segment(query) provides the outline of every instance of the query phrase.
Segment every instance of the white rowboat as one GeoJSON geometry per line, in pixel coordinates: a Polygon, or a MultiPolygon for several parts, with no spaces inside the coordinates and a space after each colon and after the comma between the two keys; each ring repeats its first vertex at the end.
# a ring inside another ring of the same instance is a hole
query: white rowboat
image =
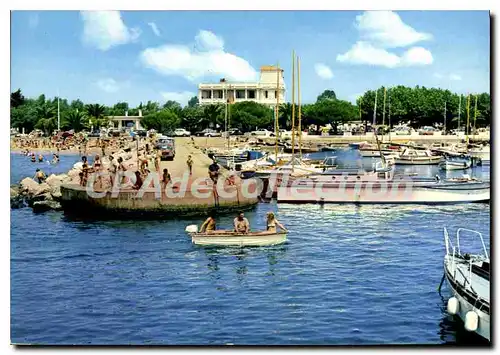
{"type": "Polygon", "coordinates": [[[285,243],[287,234],[286,232],[270,232],[266,231],[250,232],[245,234],[229,231],[219,230],[221,231],[217,231],[202,233],[197,232],[188,234],[192,237],[192,242],[197,245],[210,246],[236,246],[240,247],[247,246],[271,246],[285,243]]]}

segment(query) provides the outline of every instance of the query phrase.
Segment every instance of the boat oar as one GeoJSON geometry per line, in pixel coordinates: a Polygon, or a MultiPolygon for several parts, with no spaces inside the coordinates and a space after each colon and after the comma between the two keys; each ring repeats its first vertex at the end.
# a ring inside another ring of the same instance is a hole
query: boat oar
{"type": "Polygon", "coordinates": [[[441,291],[441,288],[443,283],[445,279],[445,274],[444,272],[440,283],[437,290],[439,293],[440,295],[441,291]]]}

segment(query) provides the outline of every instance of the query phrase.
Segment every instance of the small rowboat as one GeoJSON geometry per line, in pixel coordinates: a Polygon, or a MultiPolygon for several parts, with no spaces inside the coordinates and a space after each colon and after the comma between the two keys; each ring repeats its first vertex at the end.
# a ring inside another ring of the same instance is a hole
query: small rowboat
{"type": "Polygon", "coordinates": [[[287,232],[269,232],[265,231],[251,232],[243,234],[232,231],[227,231],[221,230],[205,233],[198,233],[200,232],[189,233],[192,239],[192,242],[197,245],[212,246],[268,246],[281,244],[286,242],[287,232]]]}

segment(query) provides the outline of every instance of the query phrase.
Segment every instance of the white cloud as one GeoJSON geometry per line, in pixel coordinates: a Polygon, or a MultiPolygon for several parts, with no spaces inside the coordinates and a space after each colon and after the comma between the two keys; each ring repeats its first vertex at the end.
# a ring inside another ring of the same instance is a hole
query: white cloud
{"type": "Polygon", "coordinates": [[[358,41],[347,53],[337,55],[337,61],[355,64],[365,64],[375,66],[383,66],[388,68],[392,68],[404,66],[428,65],[433,62],[433,58],[431,52],[421,47],[413,47],[407,50],[401,57],[382,48],[378,48],[367,42],[358,41]]]}
{"type": "Polygon", "coordinates": [[[317,63],[316,65],[315,63],[315,71],[318,76],[323,79],[331,79],[333,78],[333,74],[330,68],[326,65],[321,63],[317,63]]]}
{"type": "Polygon", "coordinates": [[[197,45],[197,50],[205,50],[209,51],[212,50],[223,50],[224,42],[222,38],[217,36],[213,33],[209,31],[204,30],[200,30],[198,34],[197,34],[195,38],[197,45]]]}
{"type": "Polygon", "coordinates": [[[428,33],[419,32],[403,22],[398,14],[392,11],[365,11],[363,14],[356,17],[356,25],[361,34],[362,39],[371,41],[382,47],[405,47],[418,42],[432,39],[432,35],[428,33]]]}
{"type": "Polygon", "coordinates": [[[462,77],[460,75],[456,74],[453,74],[453,73],[449,75],[449,79],[454,81],[458,81],[462,80],[462,77]]]}
{"type": "Polygon", "coordinates": [[[397,67],[400,63],[400,58],[395,54],[389,52],[384,49],[374,47],[374,46],[367,42],[359,41],[346,53],[337,55],[337,61],[355,64],[366,64],[376,66],[384,66],[390,68],[397,67]]]}
{"type": "Polygon", "coordinates": [[[101,90],[106,92],[108,93],[112,93],[116,92],[120,90],[121,86],[117,81],[111,78],[105,78],[97,81],[97,85],[101,90]]]}
{"type": "Polygon", "coordinates": [[[87,44],[95,47],[103,51],[110,49],[111,47],[135,41],[139,36],[141,32],[139,28],[127,28],[122,19],[119,11],[83,11],[80,13],[84,23],[83,42],[87,44]]]}
{"type": "Polygon", "coordinates": [[[169,44],[158,47],[148,48],[141,52],[140,57],[141,62],[147,67],[151,68],[164,75],[174,75],[181,76],[191,81],[196,81],[203,77],[223,78],[238,81],[252,81],[257,79],[257,72],[246,60],[233,54],[226,52],[223,48],[223,41],[212,33],[207,31],[200,31],[196,38],[196,40],[200,48],[194,49],[184,45],[177,45],[169,44]]]}
{"type": "Polygon", "coordinates": [[[30,29],[35,29],[38,27],[39,21],[39,17],[38,13],[32,13],[34,14],[30,14],[28,21],[28,25],[30,29]]]}
{"type": "Polygon", "coordinates": [[[149,22],[148,25],[149,25],[156,36],[160,36],[161,34],[156,24],[157,23],[151,22],[149,22]]]}
{"type": "Polygon", "coordinates": [[[401,61],[402,65],[410,66],[421,65],[427,65],[432,64],[433,60],[432,55],[430,51],[424,48],[420,47],[412,47],[404,53],[402,57],[401,56],[401,61]]]}
{"type": "Polygon", "coordinates": [[[183,106],[187,105],[188,101],[194,96],[196,96],[196,93],[185,91],[181,92],[160,92],[161,96],[166,100],[164,101],[168,101],[170,100],[179,102],[183,106]]]}

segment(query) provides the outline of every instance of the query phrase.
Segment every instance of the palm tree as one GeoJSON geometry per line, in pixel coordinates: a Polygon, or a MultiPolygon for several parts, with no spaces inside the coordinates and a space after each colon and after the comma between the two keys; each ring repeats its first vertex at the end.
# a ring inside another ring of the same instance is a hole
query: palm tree
{"type": "Polygon", "coordinates": [[[211,125],[213,124],[214,129],[215,128],[218,122],[218,118],[220,117],[221,109],[222,109],[221,105],[220,105],[210,104],[212,105],[207,105],[203,107],[203,113],[208,124],[211,125]]]}
{"type": "Polygon", "coordinates": [[[281,129],[287,129],[292,126],[291,125],[292,111],[292,107],[291,103],[285,103],[280,105],[279,110],[279,115],[278,120],[280,128],[281,129]]]}
{"type": "Polygon", "coordinates": [[[68,127],[72,129],[76,132],[80,131],[84,126],[84,120],[86,116],[85,112],[77,111],[79,110],[76,110],[68,112],[65,118],[64,126],[68,127]]]}
{"type": "Polygon", "coordinates": [[[88,116],[88,120],[87,127],[88,125],[91,129],[94,125],[98,127],[102,126],[104,124],[103,120],[104,116],[105,108],[103,105],[95,104],[90,104],[86,106],[87,116],[88,116]]]}

